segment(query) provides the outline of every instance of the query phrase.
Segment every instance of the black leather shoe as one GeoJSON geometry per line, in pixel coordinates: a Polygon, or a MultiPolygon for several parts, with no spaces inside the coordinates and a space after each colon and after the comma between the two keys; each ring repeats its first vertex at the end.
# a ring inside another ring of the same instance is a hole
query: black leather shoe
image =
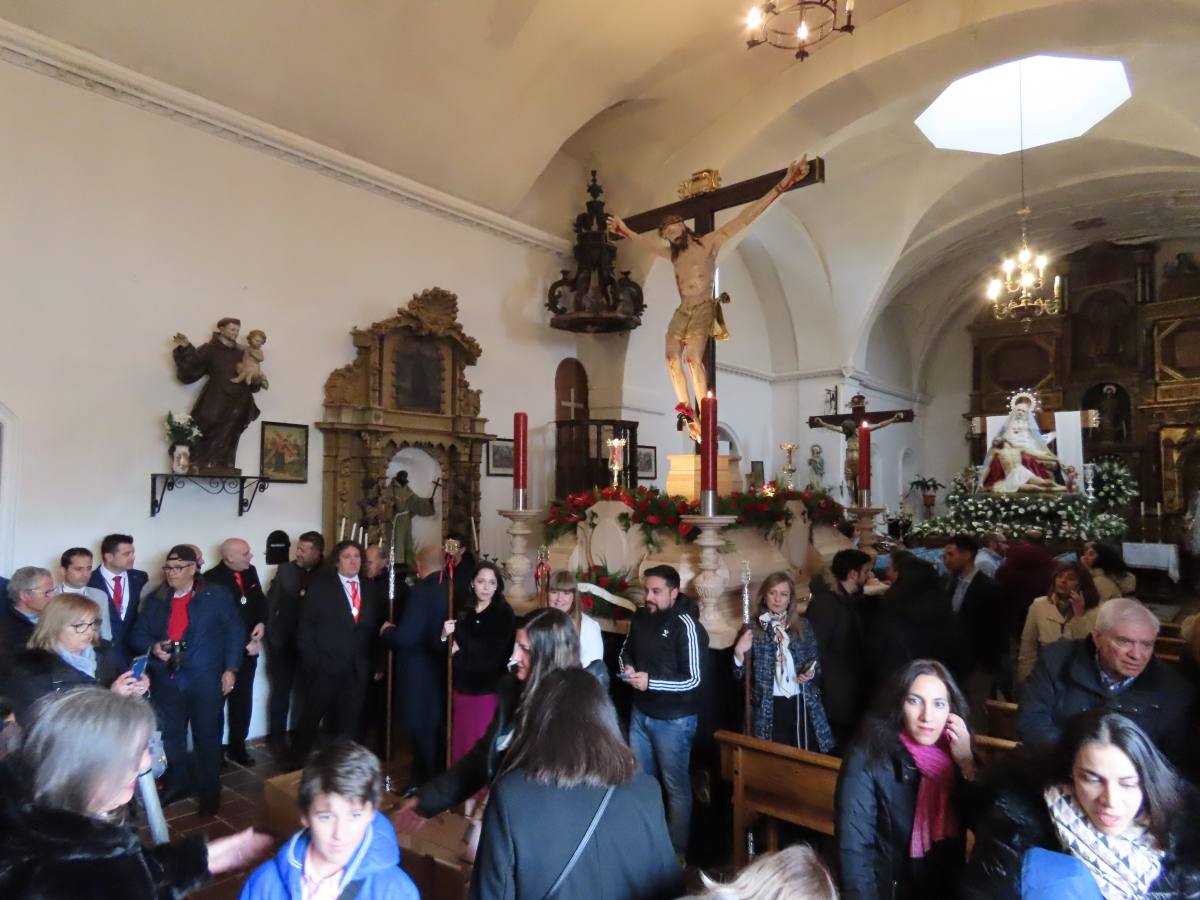
{"type": "Polygon", "coordinates": [[[177,785],[173,786],[167,786],[159,790],[159,801],[161,806],[165,808],[178,801],[188,798],[190,794],[186,787],[177,785]]]}
{"type": "Polygon", "coordinates": [[[199,816],[206,818],[211,818],[217,816],[220,806],[220,798],[206,797],[199,800],[197,812],[199,816]]]}
{"type": "Polygon", "coordinates": [[[255,767],[256,761],[248,754],[244,748],[239,749],[231,748],[225,754],[229,760],[245,767],[255,767]]]}

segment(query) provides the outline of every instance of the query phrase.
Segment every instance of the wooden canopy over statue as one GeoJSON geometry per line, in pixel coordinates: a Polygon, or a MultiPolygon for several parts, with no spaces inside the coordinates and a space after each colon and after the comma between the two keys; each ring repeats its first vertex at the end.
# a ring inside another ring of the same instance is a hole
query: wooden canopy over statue
{"type": "Polygon", "coordinates": [[[338,534],[342,522],[362,525],[365,543],[390,540],[392,522],[397,513],[421,515],[421,504],[399,503],[405,487],[388,475],[389,464],[404,448],[418,448],[434,459],[440,474],[436,483],[444,489],[440,532],[458,532],[474,546],[479,516],[481,462],[484,445],[495,437],[485,432],[486,419],[480,417],[480,391],[471,389],[464,370],[482,355],[478,341],[465,334],[458,318],[457,295],[436,287],[417,294],[392,317],[350,332],[357,354],[353,362],[332,372],[325,383],[324,418],[316,427],[324,434],[323,526],[326,537],[338,534]]]}

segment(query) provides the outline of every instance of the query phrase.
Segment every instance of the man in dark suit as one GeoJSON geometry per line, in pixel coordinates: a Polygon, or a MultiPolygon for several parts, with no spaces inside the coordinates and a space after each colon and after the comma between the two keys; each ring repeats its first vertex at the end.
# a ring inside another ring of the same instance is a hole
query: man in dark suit
{"type": "Polygon", "coordinates": [[[416,554],[418,580],[410,589],[403,613],[397,625],[385,624],[381,633],[383,643],[396,652],[396,706],[401,726],[411,734],[414,760],[410,776],[410,784],[419,785],[439,771],[444,760],[441,733],[444,726],[446,679],[446,643],[441,640],[441,630],[448,616],[448,585],[442,569],[444,555],[441,547],[425,545],[416,554]]]}
{"type": "Polygon", "coordinates": [[[251,563],[253,555],[249,543],[239,538],[229,538],[221,544],[221,562],[203,574],[208,582],[225,587],[235,599],[244,629],[244,653],[233,690],[227,697],[228,723],[229,738],[226,755],[233,761],[252,768],[256,762],[246,753],[245,744],[252,713],[253,687],[267,616],[267,604],[256,569],[251,563]]]}
{"type": "Polygon", "coordinates": [[[8,667],[16,655],[26,648],[41,612],[53,597],[55,588],[53,577],[49,571],[41,567],[27,566],[14,571],[11,581],[6,584],[6,597],[3,602],[3,611],[0,617],[0,672],[8,667]]]}
{"type": "MultiPolygon", "coordinates": [[[[279,565],[267,596],[269,616],[266,631],[267,656],[266,661],[270,686],[268,709],[268,744],[277,759],[284,760],[288,754],[288,722],[299,666],[298,631],[301,607],[312,579],[324,568],[324,538],[319,532],[310,531],[301,534],[297,541],[294,560],[279,565]]],[[[303,694],[299,691],[294,717],[298,719],[303,694]]]]}
{"type": "Polygon", "coordinates": [[[971,535],[959,534],[950,539],[943,551],[943,561],[948,571],[947,595],[957,623],[968,649],[962,687],[970,704],[976,727],[981,728],[986,720],[986,700],[990,699],[1001,673],[1008,649],[1007,612],[1002,596],[994,581],[976,567],[975,558],[979,548],[978,542],[971,535]]]}
{"type": "Polygon", "coordinates": [[[146,598],[131,635],[138,645],[153,647],[148,667],[152,689],[152,700],[159,714],[168,764],[164,805],[189,793],[190,786],[196,788],[200,815],[214,816],[219,808],[223,697],[233,690],[244,650],[244,630],[231,595],[224,587],[204,582],[196,573],[197,553],[187,545],[177,545],[169,551],[163,569],[165,582],[146,598]],[[189,777],[186,740],[190,723],[196,768],[194,780],[189,777]]]}
{"type": "Polygon", "coordinates": [[[382,678],[382,663],[372,659],[378,633],[386,614],[385,605],[372,584],[359,577],[364,553],[361,545],[352,541],[341,541],[333,548],[332,559],[334,571],[322,573],[310,583],[301,611],[298,636],[301,671],[306,690],[296,746],[297,759],[302,761],[315,744],[322,720],[330,736],[358,739],[368,686],[373,673],[382,678]]]}
{"type": "Polygon", "coordinates": [[[131,637],[138,615],[140,599],[148,581],[148,573],[134,568],[135,550],[132,536],[127,534],[109,534],[101,542],[101,565],[93,573],[87,585],[103,590],[109,601],[109,618],[112,635],[112,652],[119,671],[128,670],[131,657],[145,653],[148,647],[144,644],[139,647],[131,637]]]}

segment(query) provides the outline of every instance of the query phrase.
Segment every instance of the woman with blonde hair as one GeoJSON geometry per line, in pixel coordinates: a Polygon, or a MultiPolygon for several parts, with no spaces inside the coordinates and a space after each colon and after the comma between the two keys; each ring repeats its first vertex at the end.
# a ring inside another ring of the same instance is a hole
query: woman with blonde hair
{"type": "Polygon", "coordinates": [[[745,868],[728,884],[719,884],[702,874],[701,879],[706,891],[683,900],[837,900],[838,894],[829,870],[809,845],[798,844],[757,858],[745,868]]]}
{"type": "Polygon", "coordinates": [[[150,705],[134,697],[86,687],[43,698],[35,707],[21,748],[0,764],[0,896],[64,900],[98,896],[137,900],[180,897],[209,880],[212,875],[243,867],[270,846],[271,838],[249,830],[210,841],[200,834],[185,838],[173,845],[143,846],[134,827],[120,821],[122,809],[131,799],[139,772],[150,767],[148,744],[156,722],[150,705]]]}
{"type": "Polygon", "coordinates": [[[119,694],[141,696],[149,690],[149,679],[144,675],[135,679],[131,670],[118,675],[111,654],[99,651],[102,616],[99,606],[87,596],[71,593],[54,595],[43,610],[26,649],[17,655],[0,690],[11,702],[18,721],[24,722],[33,704],[41,697],[81,686],[101,686],[119,694]]]}
{"type": "Polygon", "coordinates": [[[740,636],[734,647],[734,673],[737,678],[744,678],[745,652],[751,652],[751,722],[753,736],[827,754],[833,749],[834,741],[821,696],[816,638],[801,611],[794,582],[786,572],[776,572],[765,579],[758,593],[758,618],[740,636]]]}
{"type": "Polygon", "coordinates": [[[603,660],[604,652],[601,630],[596,620],[582,612],[580,593],[577,579],[570,571],[561,570],[552,574],[549,582],[547,606],[565,612],[574,624],[580,639],[580,657],[581,665],[586,668],[589,664],[597,660],[603,660]]]}

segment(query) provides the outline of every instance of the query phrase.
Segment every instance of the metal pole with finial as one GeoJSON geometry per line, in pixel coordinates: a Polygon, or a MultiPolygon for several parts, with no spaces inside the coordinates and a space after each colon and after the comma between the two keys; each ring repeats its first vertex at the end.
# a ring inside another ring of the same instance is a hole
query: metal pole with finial
{"type": "MultiPolygon", "coordinates": [[[[751,681],[752,647],[747,652],[743,661],[744,726],[745,735],[751,735],[751,681]]],[[[752,576],[749,561],[742,560],[742,612],[743,628],[747,631],[752,631],[750,608],[750,585],[752,576]]]]}
{"type": "MultiPolygon", "coordinates": [[[[385,711],[385,770],[391,766],[393,748],[394,651],[389,644],[387,656],[385,711]]],[[[388,622],[394,625],[396,579],[395,575],[396,555],[396,520],[399,514],[392,521],[391,539],[388,557],[388,622]]],[[[392,791],[390,771],[385,776],[385,790],[392,791]]],[[[383,528],[381,527],[380,542],[383,538],[383,528]]]]}
{"type": "MultiPolygon", "coordinates": [[[[453,655],[454,637],[452,633],[448,639],[447,656],[446,731],[446,767],[452,766],[453,700],[453,655]]],[[[454,602],[454,575],[455,557],[460,548],[460,542],[452,538],[447,538],[443,544],[445,559],[444,573],[447,577],[447,621],[455,620],[454,602]]]]}

